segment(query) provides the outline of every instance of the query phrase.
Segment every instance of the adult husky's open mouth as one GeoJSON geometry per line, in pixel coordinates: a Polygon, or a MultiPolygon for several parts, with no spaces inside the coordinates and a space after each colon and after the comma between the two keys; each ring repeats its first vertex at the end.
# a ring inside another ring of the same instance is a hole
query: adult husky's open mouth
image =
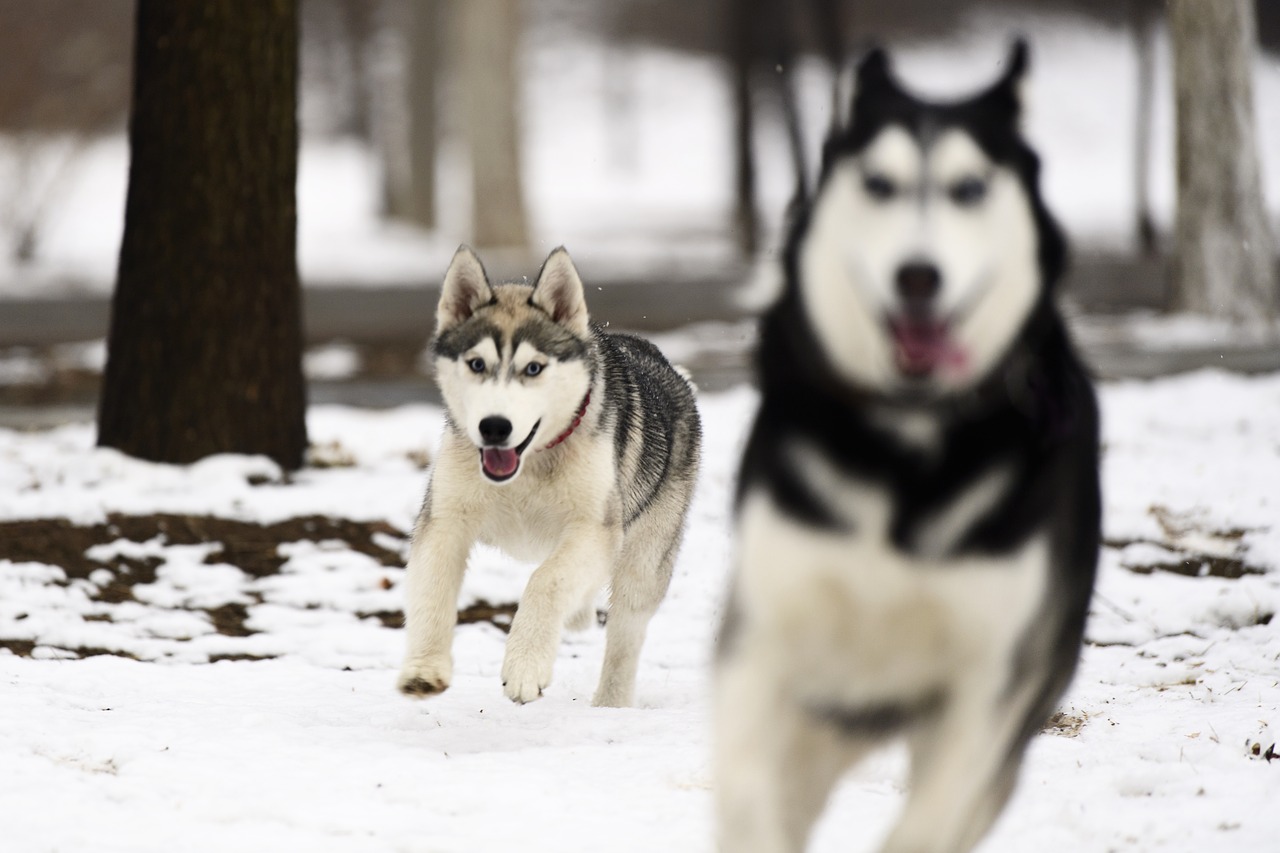
{"type": "Polygon", "coordinates": [[[906,376],[918,379],[928,377],[941,367],[960,369],[966,365],[967,360],[966,353],[953,338],[949,324],[944,319],[896,317],[890,319],[889,326],[895,349],[895,359],[899,370],[906,376]]]}
{"type": "Polygon", "coordinates": [[[482,468],[486,476],[493,482],[502,482],[508,480],[515,475],[519,467],[522,453],[530,444],[540,425],[540,419],[520,444],[513,448],[483,447],[479,449],[481,457],[482,468]]]}

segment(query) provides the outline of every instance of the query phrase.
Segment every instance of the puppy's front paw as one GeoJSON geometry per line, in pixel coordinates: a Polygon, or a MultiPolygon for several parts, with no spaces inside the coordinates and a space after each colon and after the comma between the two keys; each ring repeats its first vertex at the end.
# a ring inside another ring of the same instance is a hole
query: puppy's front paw
{"type": "Polygon", "coordinates": [[[554,643],[547,644],[521,643],[514,631],[507,645],[502,671],[502,678],[505,695],[514,702],[525,704],[538,699],[551,680],[556,649],[554,643]]]}
{"type": "Polygon", "coordinates": [[[440,693],[448,689],[451,681],[451,660],[435,660],[411,661],[406,663],[399,676],[397,686],[401,693],[414,698],[422,698],[440,693]]]}

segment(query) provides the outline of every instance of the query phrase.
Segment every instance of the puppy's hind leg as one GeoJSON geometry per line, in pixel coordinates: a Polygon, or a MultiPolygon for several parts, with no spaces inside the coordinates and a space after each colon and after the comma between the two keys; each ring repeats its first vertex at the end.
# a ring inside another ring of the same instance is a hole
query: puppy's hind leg
{"type": "MultiPolygon", "coordinates": [[[[606,648],[599,682],[592,704],[601,707],[627,707],[632,705],[640,655],[649,623],[667,591],[680,541],[679,528],[675,532],[661,531],[661,538],[650,537],[648,529],[633,529],[612,577],[606,632],[606,648]],[[659,551],[653,547],[655,541],[666,549],[659,551]]],[[[641,521],[640,525],[655,526],[653,521],[641,521]]]]}

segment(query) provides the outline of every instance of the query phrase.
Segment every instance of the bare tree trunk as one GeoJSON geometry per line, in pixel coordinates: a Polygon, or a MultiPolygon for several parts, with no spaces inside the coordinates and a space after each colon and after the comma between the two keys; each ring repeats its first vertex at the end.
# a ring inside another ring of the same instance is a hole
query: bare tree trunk
{"type": "Polygon", "coordinates": [[[376,30],[376,7],[367,0],[342,0],[338,6],[343,31],[341,40],[347,51],[347,59],[352,77],[352,109],[348,131],[361,140],[371,140],[373,136],[373,112],[370,95],[373,89],[369,67],[370,44],[376,30]]]}
{"type": "Polygon", "coordinates": [[[387,215],[430,229],[437,226],[436,191],[437,95],[441,45],[439,34],[441,15],[441,0],[409,0],[385,24],[403,32],[403,72],[390,93],[386,93],[379,138],[384,170],[384,202],[387,215]]]}
{"type": "Polygon", "coordinates": [[[409,205],[405,216],[411,221],[429,230],[437,225],[436,199],[437,73],[439,55],[438,31],[440,17],[438,0],[411,0],[410,5],[408,73],[407,89],[408,105],[409,185],[407,195],[409,205]]]}
{"type": "Polygon", "coordinates": [[[1177,120],[1177,169],[1178,203],[1172,308],[1239,320],[1270,316],[1274,308],[1274,252],[1263,200],[1253,111],[1252,60],[1257,41],[1254,0],[1169,0],[1173,46],[1177,120]]]}
{"type": "Polygon", "coordinates": [[[519,0],[460,0],[453,5],[460,31],[458,57],[463,85],[465,124],[471,163],[473,194],[473,241],[477,247],[528,248],[528,239],[519,153],[518,90],[516,68],[520,31],[519,0]]]}
{"type": "Polygon", "coordinates": [[[728,50],[732,77],[732,92],[735,121],[734,143],[735,181],[735,207],[733,215],[733,224],[739,248],[743,255],[750,257],[754,255],[759,245],[759,221],[757,212],[756,169],[753,146],[754,117],[751,87],[751,74],[756,52],[753,23],[759,5],[758,0],[731,0],[728,50]]]}
{"type": "Polygon", "coordinates": [[[300,297],[296,258],[298,23],[296,0],[206,0],[202,3],[138,0],[130,142],[132,155],[122,242],[99,415],[99,443],[150,460],[183,463],[221,452],[264,453],[289,469],[301,466],[306,445],[300,297]]]}
{"type": "Polygon", "coordinates": [[[1157,11],[1150,0],[1130,0],[1132,28],[1136,51],[1137,67],[1135,115],[1134,178],[1135,227],[1141,254],[1147,257],[1153,257],[1158,250],[1157,237],[1150,197],[1150,174],[1152,154],[1152,135],[1155,68],[1155,52],[1157,11]]]}

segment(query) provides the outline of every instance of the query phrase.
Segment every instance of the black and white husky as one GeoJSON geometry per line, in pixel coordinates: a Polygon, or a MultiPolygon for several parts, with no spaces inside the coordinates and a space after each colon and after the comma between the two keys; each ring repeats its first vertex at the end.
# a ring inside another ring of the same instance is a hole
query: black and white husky
{"type": "Polygon", "coordinates": [[[474,542],[489,543],[520,559],[540,562],[522,595],[506,646],[501,675],[507,697],[522,704],[537,699],[549,684],[563,626],[585,627],[595,620],[595,595],[610,585],[605,658],[594,704],[612,706],[630,705],[646,627],[668,587],[698,469],[701,427],[692,389],[652,344],[635,337],[607,334],[589,322],[581,280],[567,252],[558,248],[545,262],[535,284],[491,284],[478,258],[464,246],[455,255],[443,283],[433,347],[437,380],[447,408],[447,425],[415,531],[407,571],[407,653],[398,684],[403,693],[419,697],[446,690],[452,675],[451,647],[460,585],[474,542]]]}
{"type": "Polygon", "coordinates": [[[759,364],[763,401],[743,458],[737,506],[738,556],[718,661],[716,692],[718,821],[725,853],[801,850],[836,781],[851,764],[888,737],[905,735],[911,753],[910,796],[882,851],[952,853],[974,847],[997,817],[1012,790],[1026,744],[1048,719],[1074,672],[1093,583],[1100,532],[1097,414],[1093,392],[1052,301],[1065,259],[1065,244],[1038,191],[1038,161],[1019,133],[1019,89],[1027,49],[1019,42],[1000,81],[967,101],[927,103],[901,89],[880,50],[860,63],[850,120],[829,137],[814,198],[796,213],[785,254],[785,290],[762,320],[759,364]]]}

